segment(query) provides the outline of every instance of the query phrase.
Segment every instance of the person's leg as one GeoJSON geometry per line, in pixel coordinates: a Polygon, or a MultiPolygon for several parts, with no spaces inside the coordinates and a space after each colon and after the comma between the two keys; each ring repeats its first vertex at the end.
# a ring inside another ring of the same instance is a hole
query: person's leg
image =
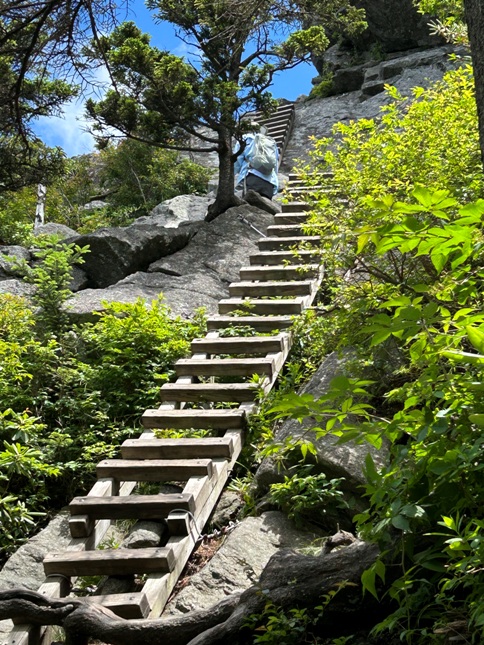
{"type": "Polygon", "coordinates": [[[271,183],[259,177],[249,173],[246,178],[246,190],[253,190],[258,193],[262,196],[272,200],[274,187],[271,183]]]}

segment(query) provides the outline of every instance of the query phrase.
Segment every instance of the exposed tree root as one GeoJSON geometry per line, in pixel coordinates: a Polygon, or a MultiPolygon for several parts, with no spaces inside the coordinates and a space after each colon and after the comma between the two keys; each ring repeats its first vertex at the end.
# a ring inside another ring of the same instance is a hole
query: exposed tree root
{"type": "Polygon", "coordinates": [[[10,618],[19,623],[38,625],[58,625],[64,627],[67,645],[86,645],[90,637],[112,645],[210,645],[223,644],[239,645],[245,641],[244,625],[251,614],[262,612],[268,600],[281,607],[311,607],[321,603],[321,597],[344,582],[354,584],[345,586],[335,602],[330,603],[323,617],[323,627],[343,618],[347,622],[350,615],[361,610],[361,590],[360,579],[362,572],[374,562],[378,554],[377,546],[354,540],[349,546],[316,556],[307,556],[285,550],[274,555],[267,564],[258,583],[240,594],[233,594],[211,608],[168,619],[146,620],[123,620],[109,610],[99,606],[88,604],[79,599],[50,599],[37,593],[20,588],[0,592],[0,619],[10,618]]]}

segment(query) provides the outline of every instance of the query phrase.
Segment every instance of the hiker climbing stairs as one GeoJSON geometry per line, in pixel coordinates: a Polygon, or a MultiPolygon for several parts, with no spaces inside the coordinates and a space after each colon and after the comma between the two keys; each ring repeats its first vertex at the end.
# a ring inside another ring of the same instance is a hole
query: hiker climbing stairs
{"type": "MultiPolygon", "coordinates": [[[[124,618],[154,618],[160,615],[173,590],[213,511],[240,454],[249,416],[257,410],[258,398],[267,394],[274,385],[290,351],[292,336],[289,330],[294,317],[312,305],[323,278],[314,248],[320,237],[305,234],[304,223],[309,208],[306,202],[288,201],[258,243],[259,251],[250,257],[248,265],[240,269],[240,280],[229,285],[229,298],[219,301],[218,315],[209,317],[207,336],[191,341],[191,357],[178,360],[174,366],[176,381],[160,387],[162,403],[159,408],[145,410],[141,420],[144,430],[139,438],[126,440],[121,446],[119,458],[101,460],[96,469],[97,481],[87,495],[75,497],[69,505],[71,541],[66,551],[48,554],[43,561],[46,579],[39,592],[50,597],[66,597],[71,582],[78,576],[107,575],[135,575],[139,577],[139,592],[91,597],[85,601],[102,604],[124,618]],[[168,537],[162,545],[149,548],[100,548],[112,521],[141,519],[163,521],[168,537]],[[173,482],[184,485],[181,492],[137,492],[139,482],[154,484],[173,482]],[[204,430],[213,434],[201,437],[159,438],[156,433],[163,430],[192,431],[204,430]],[[241,335],[240,326],[252,329],[253,335],[241,335]]],[[[33,643],[28,626],[16,625],[9,638],[8,645],[25,645],[33,643]]]]}

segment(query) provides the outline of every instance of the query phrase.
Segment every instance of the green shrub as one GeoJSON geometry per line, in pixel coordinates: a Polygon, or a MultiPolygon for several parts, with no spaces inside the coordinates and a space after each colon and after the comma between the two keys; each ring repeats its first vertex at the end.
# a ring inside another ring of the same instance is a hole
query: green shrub
{"type": "Polygon", "coordinates": [[[328,527],[334,525],[334,510],[347,508],[347,504],[344,498],[344,494],[340,488],[342,479],[334,479],[328,480],[324,473],[313,475],[308,472],[308,467],[304,467],[293,475],[284,477],[284,482],[272,484],[270,488],[270,500],[278,506],[300,527],[307,527],[307,523],[328,527]],[[330,515],[332,520],[327,521],[330,515]]]}
{"type": "Polygon", "coordinates": [[[189,352],[191,339],[205,334],[205,319],[201,311],[190,322],[172,316],[168,307],[159,299],[148,305],[140,300],[133,304],[108,304],[95,323],[89,323],[71,329],[63,304],[70,293],[67,288],[71,263],[79,260],[84,250],[72,245],[60,245],[51,240],[40,244],[39,262],[34,268],[24,267],[29,279],[37,288],[32,305],[17,296],[0,294],[0,517],[4,530],[0,539],[0,551],[5,554],[12,550],[34,530],[39,518],[65,504],[77,492],[84,492],[94,478],[95,465],[103,458],[114,457],[122,440],[140,432],[138,420],[143,410],[158,405],[160,384],[170,379],[174,362],[189,352]]]}

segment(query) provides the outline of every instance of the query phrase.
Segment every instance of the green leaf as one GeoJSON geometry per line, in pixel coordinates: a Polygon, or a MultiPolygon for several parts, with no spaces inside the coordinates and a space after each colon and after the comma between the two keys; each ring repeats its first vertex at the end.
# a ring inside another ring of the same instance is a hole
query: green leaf
{"type": "Polygon", "coordinates": [[[480,427],[484,427],[484,414],[479,414],[475,413],[477,414],[469,414],[469,420],[476,425],[480,427]]]}
{"type": "Polygon", "coordinates": [[[371,568],[364,571],[361,576],[361,580],[363,588],[363,592],[367,591],[370,592],[375,599],[379,600],[375,585],[376,574],[375,569],[371,568]]]}
{"type": "Polygon", "coordinates": [[[455,521],[452,517],[446,516],[442,516],[442,522],[439,522],[439,524],[442,524],[447,527],[453,530],[457,530],[456,522],[455,521]]]}
{"type": "Polygon", "coordinates": [[[446,263],[448,255],[444,255],[439,252],[433,252],[435,253],[431,253],[431,260],[438,274],[439,273],[440,273],[444,267],[446,263]]]}
{"type": "Polygon", "coordinates": [[[484,334],[481,330],[471,326],[466,326],[465,328],[467,337],[470,342],[473,346],[476,349],[482,354],[484,354],[484,334]]]}
{"type": "Polygon", "coordinates": [[[410,525],[407,519],[403,516],[399,514],[392,518],[391,521],[392,525],[396,528],[405,532],[410,532],[410,525]]]}

